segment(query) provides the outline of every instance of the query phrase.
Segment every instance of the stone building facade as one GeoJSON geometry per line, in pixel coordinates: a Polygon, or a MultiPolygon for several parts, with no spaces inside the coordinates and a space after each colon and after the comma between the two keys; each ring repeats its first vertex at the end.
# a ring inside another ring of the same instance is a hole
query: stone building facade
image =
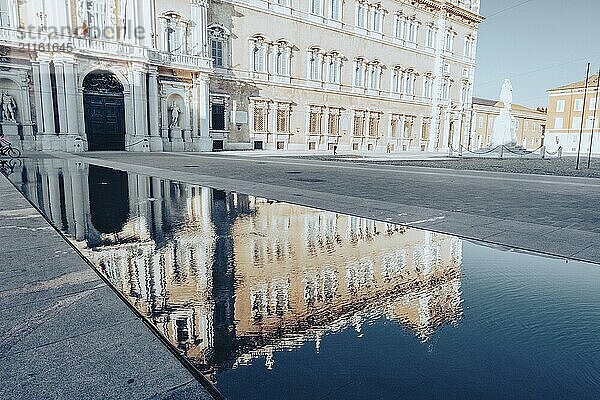
{"type": "Polygon", "coordinates": [[[479,17],[479,0],[415,0],[411,1],[289,0],[71,0],[57,4],[48,0],[0,1],[0,87],[16,116],[8,115],[1,122],[4,134],[25,149],[52,150],[204,151],[230,149],[326,150],[338,145],[340,150],[377,151],[442,151],[459,144],[469,127],[479,17]]]}
{"type": "Polygon", "coordinates": [[[0,3],[0,42],[2,53],[0,63],[0,89],[9,92],[14,101],[17,114],[14,120],[2,120],[2,129],[7,139],[25,149],[74,151],[101,150],[158,151],[211,150],[211,142],[208,136],[208,90],[212,64],[207,52],[206,19],[208,4],[200,0],[143,1],[103,0],[69,0],[61,2],[42,0],[19,1],[5,0],[0,3]]]}
{"type": "Polygon", "coordinates": [[[589,78],[587,92],[584,105],[585,80],[559,87],[548,91],[549,98],[548,103],[548,128],[546,136],[546,144],[549,151],[555,151],[561,146],[564,153],[577,153],[581,135],[581,154],[588,154],[590,149],[590,142],[592,146],[592,153],[596,154],[600,153],[600,137],[598,133],[600,129],[600,125],[598,121],[600,117],[600,110],[598,104],[598,74],[589,78]],[[594,133],[594,137],[591,141],[592,133],[594,133]]]}
{"type": "Polygon", "coordinates": [[[224,104],[227,113],[225,130],[211,129],[212,138],[223,138],[226,148],[247,147],[287,150],[328,150],[337,145],[340,150],[383,151],[403,151],[409,150],[442,151],[459,138],[461,130],[468,130],[477,37],[479,1],[416,1],[272,0],[214,1],[209,8],[209,41],[214,63],[214,77],[211,81],[211,104],[224,104]]]}
{"type": "MultiPolygon", "coordinates": [[[[516,129],[517,145],[529,150],[536,150],[544,144],[547,114],[543,111],[536,110],[517,104],[512,104],[512,114],[515,119],[516,129]]],[[[473,97],[473,115],[471,135],[471,148],[478,149],[488,147],[493,133],[495,119],[499,116],[504,104],[496,100],[484,99],[473,97]]]]}

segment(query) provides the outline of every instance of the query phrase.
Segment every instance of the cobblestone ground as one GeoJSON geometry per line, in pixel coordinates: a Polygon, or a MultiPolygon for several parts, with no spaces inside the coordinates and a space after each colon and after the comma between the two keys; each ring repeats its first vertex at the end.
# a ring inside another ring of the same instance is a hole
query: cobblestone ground
{"type": "Polygon", "coordinates": [[[576,157],[566,157],[562,159],[479,159],[472,158],[454,159],[426,160],[380,160],[358,159],[354,157],[326,157],[316,157],[321,160],[332,160],[350,162],[366,162],[381,165],[413,166],[443,168],[462,170],[471,170],[546,175],[569,176],[600,178],[600,158],[592,158],[591,169],[587,168],[587,158],[582,158],[580,162],[580,169],[576,170],[576,157]]]}

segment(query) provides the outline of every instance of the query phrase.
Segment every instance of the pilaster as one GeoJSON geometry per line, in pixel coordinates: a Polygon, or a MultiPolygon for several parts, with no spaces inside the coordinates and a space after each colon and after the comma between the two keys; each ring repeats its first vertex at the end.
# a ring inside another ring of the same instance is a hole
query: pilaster
{"type": "Polygon", "coordinates": [[[192,27],[191,38],[193,46],[191,50],[192,54],[204,57],[208,57],[207,32],[207,10],[208,4],[206,0],[190,0],[191,10],[191,19],[194,23],[192,27]]]}
{"type": "Polygon", "coordinates": [[[150,147],[150,151],[163,151],[163,145],[162,140],[160,137],[159,114],[159,99],[158,76],[157,67],[151,66],[148,73],[148,99],[149,103],[148,105],[149,119],[150,127],[149,125],[150,147]]]}

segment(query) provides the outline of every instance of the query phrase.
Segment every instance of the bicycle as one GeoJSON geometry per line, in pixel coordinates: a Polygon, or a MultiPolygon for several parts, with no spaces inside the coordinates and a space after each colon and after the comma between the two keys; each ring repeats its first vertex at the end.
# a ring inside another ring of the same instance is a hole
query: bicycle
{"type": "Polygon", "coordinates": [[[21,151],[18,149],[12,146],[12,144],[5,139],[4,140],[3,134],[0,138],[0,156],[7,156],[11,158],[20,158],[21,156],[21,151]]]}

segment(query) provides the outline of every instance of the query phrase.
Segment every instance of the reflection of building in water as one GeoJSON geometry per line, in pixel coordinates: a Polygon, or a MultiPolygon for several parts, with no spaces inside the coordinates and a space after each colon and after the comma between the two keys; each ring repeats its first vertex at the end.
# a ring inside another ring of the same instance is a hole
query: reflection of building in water
{"type": "Polygon", "coordinates": [[[21,185],[26,195],[35,202],[141,313],[151,319],[163,335],[198,365],[207,370],[218,370],[266,356],[268,368],[272,366],[273,351],[292,348],[314,340],[318,349],[323,335],[352,327],[360,334],[362,324],[382,316],[410,328],[424,342],[441,324],[457,321],[460,315],[460,286],[461,240],[451,237],[369,220],[188,185],[68,161],[44,160],[23,169],[21,185]]]}
{"type": "Polygon", "coordinates": [[[318,348],[321,335],[353,326],[359,332],[364,321],[383,316],[410,327],[423,341],[443,323],[458,318],[460,303],[460,282],[461,244],[460,240],[443,235],[412,229],[407,229],[391,224],[280,203],[270,204],[255,198],[253,205],[255,212],[251,218],[239,218],[232,229],[236,240],[234,249],[237,281],[235,311],[238,337],[250,337],[275,344],[254,351],[240,358],[241,362],[258,355],[266,355],[269,365],[272,349],[298,346],[308,338],[315,340],[318,348]]]}
{"type": "Polygon", "coordinates": [[[126,297],[142,314],[148,316],[166,338],[192,358],[203,360],[213,346],[212,323],[213,313],[211,268],[215,243],[215,235],[211,219],[211,190],[196,186],[186,185],[69,161],[43,160],[38,165],[25,167],[22,174],[22,188],[27,197],[33,200],[56,225],[70,236],[75,244],[126,297]]]}

